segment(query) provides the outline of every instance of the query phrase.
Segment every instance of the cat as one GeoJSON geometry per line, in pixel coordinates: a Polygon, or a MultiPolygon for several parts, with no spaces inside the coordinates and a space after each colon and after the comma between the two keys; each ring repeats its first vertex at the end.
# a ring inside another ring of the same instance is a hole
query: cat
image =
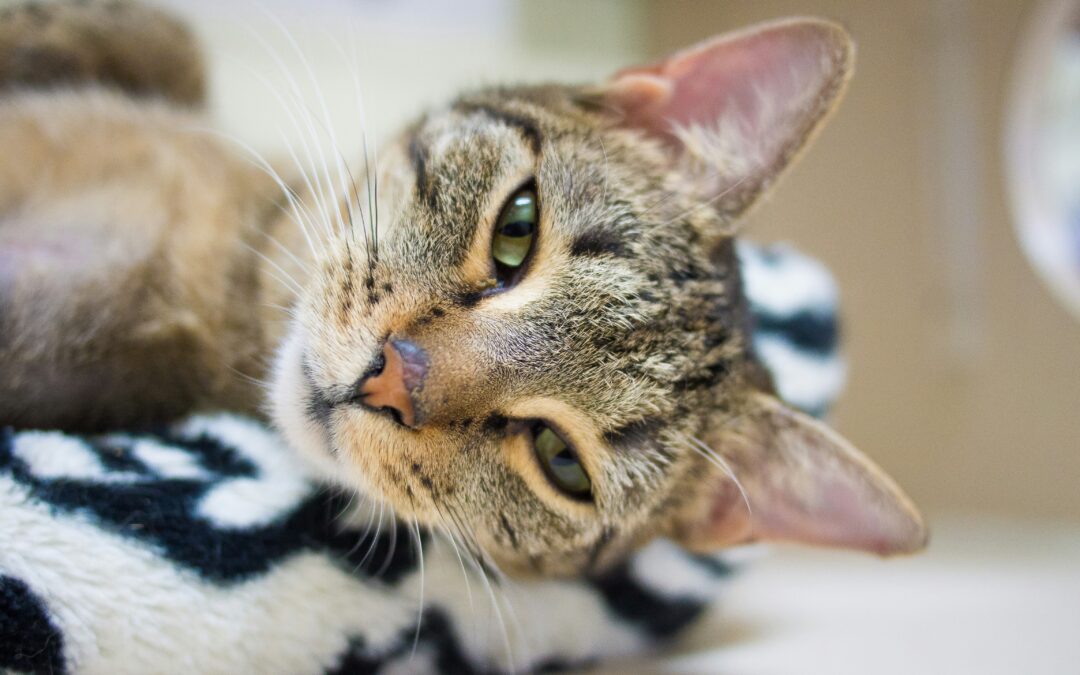
{"type": "Polygon", "coordinates": [[[450,528],[472,550],[513,577],[573,577],[606,568],[658,536],[702,552],[757,540],[784,540],[897,555],[923,548],[927,531],[916,508],[889,477],[826,425],[780,402],[753,352],[734,244],[740,220],[814,136],[837,103],[853,70],[854,46],[841,26],[819,19],[787,19],[712,38],[651,65],[624,69],[602,84],[495,87],[468,92],[422,116],[380,148],[377,164],[363,173],[332,157],[324,177],[263,172],[230,143],[200,130],[205,74],[188,29],[161,11],[121,1],[17,5],[0,16],[0,368],[0,419],[12,426],[91,430],[154,424],[199,409],[266,412],[293,448],[330,480],[390,506],[405,521],[450,528]]]}

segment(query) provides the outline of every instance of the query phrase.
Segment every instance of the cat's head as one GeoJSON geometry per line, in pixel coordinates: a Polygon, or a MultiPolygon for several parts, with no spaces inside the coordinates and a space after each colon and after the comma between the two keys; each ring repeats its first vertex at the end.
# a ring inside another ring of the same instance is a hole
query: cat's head
{"type": "Polygon", "coordinates": [[[272,402],[277,421],[293,443],[336,478],[393,507],[398,516],[453,529],[513,573],[572,574],[603,564],[654,536],[668,536],[698,551],[766,537],[856,548],[884,554],[917,550],[926,534],[917,511],[892,481],[831,430],[776,400],[749,349],[747,310],[732,242],[733,225],[815,132],[838,99],[850,74],[854,49],[844,30],[828,22],[793,19],[710,40],[649,67],[627,69],[600,86],[540,86],[483,90],[431,112],[380,151],[377,188],[378,238],[358,218],[369,193],[349,194],[339,213],[354,220],[327,242],[278,358],[272,402]]]}

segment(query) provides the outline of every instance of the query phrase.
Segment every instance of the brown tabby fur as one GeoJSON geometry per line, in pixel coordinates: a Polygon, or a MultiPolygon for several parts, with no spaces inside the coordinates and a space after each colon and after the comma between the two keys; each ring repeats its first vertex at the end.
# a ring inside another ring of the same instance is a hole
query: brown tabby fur
{"type": "MultiPolygon", "coordinates": [[[[198,130],[202,122],[178,105],[200,101],[203,78],[198,52],[183,29],[156,11],[116,1],[29,5],[0,15],[0,170],[0,420],[19,426],[96,429],[160,421],[197,409],[258,410],[261,395],[254,382],[271,375],[270,409],[290,440],[331,475],[391,504],[400,516],[451,528],[507,570],[521,574],[573,574],[601,566],[651,537],[667,534],[695,546],[695,524],[710,515],[723,476],[692,444],[702,438],[739,470],[754,461],[744,448],[769,445],[784,433],[780,414],[759,403],[768,382],[748,351],[746,313],[731,236],[733,222],[774,176],[706,207],[697,167],[673,164],[664,145],[622,125],[593,89],[555,85],[483,90],[429,113],[379,153],[376,248],[363,177],[337,193],[332,217],[311,217],[307,243],[278,187],[227,143],[198,130]],[[406,337],[429,353],[432,368],[416,400],[426,422],[415,431],[351,404],[357,380],[370,368],[388,336],[406,337]],[[542,212],[536,251],[522,282],[509,292],[491,293],[490,232],[504,199],[535,176],[542,212]],[[520,431],[522,419],[545,418],[575,444],[594,484],[594,502],[572,501],[549,486],[520,431]],[[266,369],[278,344],[283,344],[272,373],[266,369]],[[304,286],[296,295],[285,275],[304,286]]],[[[847,77],[851,48],[836,29],[837,89],[847,77]]],[[[787,153],[795,153],[831,106],[832,91],[787,153]]],[[[301,218],[315,210],[311,193],[301,197],[301,218]]]]}

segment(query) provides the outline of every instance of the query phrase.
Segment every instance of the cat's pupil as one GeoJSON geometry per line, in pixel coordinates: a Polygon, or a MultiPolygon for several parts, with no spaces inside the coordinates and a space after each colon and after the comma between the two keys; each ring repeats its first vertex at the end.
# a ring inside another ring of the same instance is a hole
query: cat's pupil
{"type": "Polygon", "coordinates": [[[591,482],[572,449],[548,426],[541,424],[534,429],[534,445],[537,455],[549,478],[558,488],[569,496],[578,499],[588,498],[591,494],[591,482]]]}
{"type": "Polygon", "coordinates": [[[528,236],[532,234],[533,230],[533,223],[525,221],[518,221],[507,224],[502,228],[501,233],[503,236],[515,238],[528,236]]]}

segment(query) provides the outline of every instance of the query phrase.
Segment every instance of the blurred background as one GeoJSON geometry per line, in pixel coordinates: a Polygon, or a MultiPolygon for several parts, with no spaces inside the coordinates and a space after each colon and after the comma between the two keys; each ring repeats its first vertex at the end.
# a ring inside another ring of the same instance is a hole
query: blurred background
{"type": "MultiPolygon", "coordinates": [[[[363,129],[378,139],[461,87],[502,81],[597,80],[626,64],[654,58],[716,33],[792,13],[823,15],[846,24],[858,43],[857,71],[845,101],[816,144],[746,226],[753,239],[790,241],[830,265],[841,288],[851,378],[834,420],[838,428],[897,478],[929,515],[936,534],[929,555],[889,566],[822,553],[786,552],[757,568],[731,599],[739,621],[703,631],[689,649],[715,644],[718,629],[728,642],[723,663],[739,672],[1073,672],[1080,655],[1075,636],[1080,626],[1080,36],[1080,7],[1064,0],[913,0],[904,3],[851,0],[679,0],[306,0],[162,0],[194,22],[210,51],[215,116],[228,131],[271,155],[302,139],[277,95],[293,76],[322,115],[312,80],[318,82],[340,147],[358,155],[363,129]],[[778,650],[742,646],[760,625],[789,627],[778,650]],[[364,110],[357,105],[354,74],[360,79],[364,110]]],[[[667,666],[685,672],[712,672],[717,663],[690,655],[667,666]]]]}

